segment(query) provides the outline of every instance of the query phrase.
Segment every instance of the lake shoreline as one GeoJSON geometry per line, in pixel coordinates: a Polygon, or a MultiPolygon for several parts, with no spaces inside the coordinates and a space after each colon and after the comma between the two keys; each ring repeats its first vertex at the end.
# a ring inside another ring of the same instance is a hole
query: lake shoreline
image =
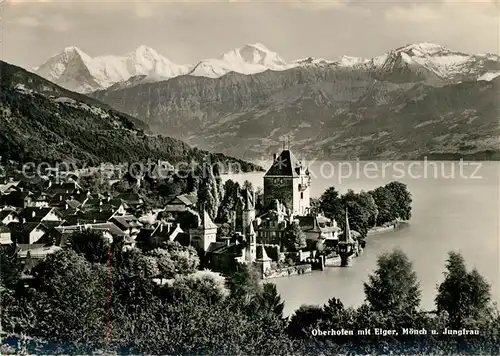
{"type": "Polygon", "coordinates": [[[369,236],[376,235],[387,232],[395,230],[402,225],[406,225],[410,223],[407,221],[398,221],[386,226],[377,226],[372,228],[368,230],[367,234],[367,238],[369,236]]]}

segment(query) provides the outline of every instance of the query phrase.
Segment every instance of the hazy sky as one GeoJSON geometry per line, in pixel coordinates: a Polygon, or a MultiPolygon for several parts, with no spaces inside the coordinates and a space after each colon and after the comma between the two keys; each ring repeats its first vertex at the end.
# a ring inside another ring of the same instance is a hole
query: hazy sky
{"type": "Polygon", "coordinates": [[[143,44],[149,46],[176,63],[190,63],[217,56],[230,49],[257,42],[262,43],[288,61],[309,56],[335,59],[342,55],[363,56],[374,56],[405,44],[425,41],[438,43],[460,51],[478,53],[499,53],[499,31],[500,15],[498,0],[485,0],[453,1],[449,0],[411,1],[339,1],[335,0],[315,1],[200,1],[117,1],[52,0],[37,1],[5,0],[2,5],[2,35],[1,58],[11,63],[26,67],[37,66],[67,46],[76,46],[92,56],[107,54],[124,54],[143,44]]]}

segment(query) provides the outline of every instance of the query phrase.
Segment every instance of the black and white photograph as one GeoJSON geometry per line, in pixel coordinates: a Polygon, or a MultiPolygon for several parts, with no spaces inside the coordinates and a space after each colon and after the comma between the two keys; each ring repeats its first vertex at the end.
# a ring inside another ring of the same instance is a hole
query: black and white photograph
{"type": "Polygon", "coordinates": [[[0,355],[285,355],[500,355],[500,5],[498,0],[152,0],[0,0],[0,355]]]}

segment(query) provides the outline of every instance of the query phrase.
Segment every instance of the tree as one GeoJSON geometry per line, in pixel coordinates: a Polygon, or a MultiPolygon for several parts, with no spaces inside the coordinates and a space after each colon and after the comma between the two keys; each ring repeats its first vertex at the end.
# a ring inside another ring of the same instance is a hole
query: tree
{"type": "Polygon", "coordinates": [[[108,259],[109,248],[111,247],[111,242],[104,238],[101,232],[90,230],[82,230],[82,231],[74,233],[69,237],[69,244],[72,250],[79,254],[83,255],[90,263],[105,263],[108,259]]]}
{"type": "Polygon", "coordinates": [[[234,206],[236,201],[236,196],[237,192],[240,188],[239,183],[233,181],[233,180],[229,179],[224,183],[223,188],[223,196],[221,204],[219,208],[216,221],[222,223],[229,222],[231,217],[230,212],[234,206]]]}
{"type": "Polygon", "coordinates": [[[181,245],[177,242],[169,242],[164,243],[161,248],[157,248],[148,252],[145,256],[149,256],[155,259],[155,263],[158,269],[158,273],[159,277],[169,279],[174,277],[177,275],[187,275],[196,272],[200,262],[199,256],[193,247],[186,247],[181,245]]]}
{"type": "Polygon", "coordinates": [[[420,302],[420,295],[419,284],[411,263],[406,255],[400,250],[397,249],[392,252],[384,254],[379,257],[377,263],[377,268],[373,274],[369,276],[369,282],[364,284],[365,298],[371,309],[375,311],[384,311],[392,313],[396,313],[411,314],[416,312],[420,302]]]}
{"type": "Polygon", "coordinates": [[[279,318],[283,318],[284,302],[281,298],[274,283],[264,283],[262,292],[257,298],[256,307],[260,312],[267,313],[271,313],[279,318]]]}
{"type": "Polygon", "coordinates": [[[213,221],[216,220],[222,197],[222,182],[219,176],[214,174],[214,170],[217,166],[216,164],[213,168],[210,162],[205,162],[202,171],[202,175],[198,187],[197,194],[198,202],[197,200],[198,211],[205,209],[213,221]]]}
{"type": "Polygon", "coordinates": [[[392,194],[396,201],[396,206],[397,208],[396,213],[397,217],[403,220],[409,220],[411,217],[411,208],[412,198],[411,194],[408,190],[406,184],[399,182],[395,181],[386,185],[385,188],[389,190],[392,194]]]}
{"type": "Polygon", "coordinates": [[[486,312],[490,299],[490,287],[481,275],[475,270],[467,272],[464,259],[461,254],[454,252],[450,252],[446,265],[445,278],[438,288],[438,293],[435,300],[438,312],[447,311],[452,327],[462,327],[467,319],[473,319],[478,318],[481,314],[486,312]]]}
{"type": "Polygon", "coordinates": [[[311,198],[310,201],[310,214],[312,215],[316,215],[322,212],[321,211],[320,199],[315,198],[311,198]]]}
{"type": "Polygon", "coordinates": [[[228,272],[227,282],[231,292],[231,297],[239,301],[243,301],[244,304],[248,306],[252,301],[254,297],[262,292],[262,285],[259,272],[254,266],[238,263],[228,272]]]}
{"type": "Polygon", "coordinates": [[[299,224],[294,222],[287,227],[284,234],[284,244],[286,248],[297,251],[306,247],[307,246],[306,237],[304,233],[300,227],[299,224]]]}
{"type": "Polygon", "coordinates": [[[231,227],[229,223],[223,223],[218,226],[217,233],[217,238],[230,236],[231,232],[231,227]]]}
{"type": "Polygon", "coordinates": [[[254,188],[252,183],[248,180],[245,180],[243,184],[242,189],[247,189],[251,192],[254,192],[254,188]]]}
{"type": "Polygon", "coordinates": [[[343,216],[344,211],[342,205],[339,192],[332,186],[325,191],[321,196],[319,200],[319,209],[324,212],[327,217],[338,220],[339,216],[343,216]]]}
{"type": "Polygon", "coordinates": [[[375,226],[378,214],[378,209],[374,199],[370,193],[363,191],[361,191],[357,196],[359,202],[362,207],[364,208],[366,216],[367,224],[371,227],[375,226]]]}
{"type": "Polygon", "coordinates": [[[298,338],[307,338],[311,336],[311,331],[319,326],[321,322],[324,318],[324,312],[322,307],[315,305],[301,305],[295,312],[292,316],[289,323],[288,328],[288,333],[292,336],[298,338]]]}
{"type": "Polygon", "coordinates": [[[194,211],[190,209],[187,210],[182,212],[178,214],[177,222],[180,224],[181,229],[185,230],[183,231],[187,231],[190,229],[199,227],[198,226],[198,221],[199,217],[197,213],[194,211]]]}
{"type": "Polygon", "coordinates": [[[379,187],[374,190],[369,192],[373,198],[378,209],[378,213],[376,221],[376,225],[380,226],[386,223],[391,222],[395,220],[397,216],[397,202],[393,195],[391,191],[385,187],[379,187]]]}
{"type": "Polygon", "coordinates": [[[59,341],[69,341],[77,343],[99,343],[103,338],[103,331],[106,327],[106,313],[107,279],[108,271],[106,266],[95,263],[89,263],[84,256],[76,254],[73,250],[62,250],[50,255],[33,270],[35,287],[37,291],[31,304],[35,309],[35,324],[33,328],[39,335],[59,341]]]}
{"type": "Polygon", "coordinates": [[[18,251],[16,245],[12,244],[10,245],[4,245],[0,246],[0,275],[1,281],[4,286],[8,288],[12,288],[16,286],[21,276],[22,268],[22,264],[18,254],[18,251]]]}

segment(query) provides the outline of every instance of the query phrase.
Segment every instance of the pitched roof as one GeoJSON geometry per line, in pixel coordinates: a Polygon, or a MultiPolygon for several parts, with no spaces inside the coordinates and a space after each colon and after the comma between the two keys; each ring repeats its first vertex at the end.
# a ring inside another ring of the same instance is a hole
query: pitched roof
{"type": "Polygon", "coordinates": [[[244,246],[237,241],[235,242],[230,242],[229,244],[226,242],[214,242],[210,244],[207,250],[207,253],[218,254],[218,255],[226,253],[239,254],[244,247],[244,246]]]}
{"type": "Polygon", "coordinates": [[[213,223],[213,222],[206,210],[204,210],[203,213],[201,221],[201,226],[205,229],[217,229],[217,225],[213,223]]]}
{"type": "Polygon", "coordinates": [[[106,223],[100,223],[80,225],[65,226],[61,226],[54,228],[59,232],[63,234],[70,234],[87,229],[92,230],[102,231],[106,231],[115,236],[123,236],[125,235],[122,230],[117,227],[114,223],[108,222],[106,223]]]}
{"type": "Polygon", "coordinates": [[[21,216],[27,221],[39,221],[51,212],[54,208],[50,207],[27,207],[22,211],[21,216]]]}
{"type": "Polygon", "coordinates": [[[118,196],[118,199],[124,200],[126,203],[133,204],[141,204],[142,202],[142,198],[139,194],[135,193],[123,193],[118,196]]]}
{"type": "Polygon", "coordinates": [[[142,225],[135,216],[131,215],[126,215],[122,216],[114,216],[109,220],[116,222],[119,226],[120,227],[125,229],[137,227],[141,227],[142,225]]]}
{"type": "Polygon", "coordinates": [[[3,220],[4,219],[11,214],[15,214],[15,211],[7,209],[0,211],[0,220],[3,220]]]}
{"type": "Polygon", "coordinates": [[[254,227],[254,221],[251,221],[250,223],[249,230],[249,234],[250,236],[254,236],[256,235],[254,227]]]}
{"type": "Polygon", "coordinates": [[[4,192],[5,191],[11,187],[15,187],[21,182],[17,181],[11,181],[13,182],[8,182],[4,184],[0,184],[0,192],[4,192]]]}
{"type": "Polygon", "coordinates": [[[82,188],[75,182],[67,182],[63,183],[51,184],[51,186],[46,189],[47,192],[52,193],[70,193],[82,188]]]}
{"type": "Polygon", "coordinates": [[[351,233],[348,217],[348,213],[346,208],[345,217],[345,224],[343,234],[342,233],[340,240],[339,238],[339,243],[343,243],[352,244],[354,243],[354,241],[352,237],[352,231],[351,233]]]}
{"type": "Polygon", "coordinates": [[[308,216],[300,216],[295,219],[299,221],[299,225],[304,232],[314,232],[323,233],[332,232],[337,230],[337,228],[324,224],[330,224],[331,220],[327,218],[322,217],[308,216]]]}
{"type": "Polygon", "coordinates": [[[277,176],[298,177],[299,175],[297,171],[297,167],[299,167],[299,162],[292,152],[289,150],[283,150],[279,156],[275,159],[271,167],[264,176],[277,176]]]}
{"type": "Polygon", "coordinates": [[[55,227],[60,226],[64,223],[61,221],[49,221],[43,220],[45,221],[41,221],[40,225],[41,225],[50,230],[55,227]]]}
{"type": "Polygon", "coordinates": [[[182,201],[185,205],[189,206],[193,206],[197,204],[197,195],[193,194],[184,194],[177,196],[177,198],[182,201]]]}

